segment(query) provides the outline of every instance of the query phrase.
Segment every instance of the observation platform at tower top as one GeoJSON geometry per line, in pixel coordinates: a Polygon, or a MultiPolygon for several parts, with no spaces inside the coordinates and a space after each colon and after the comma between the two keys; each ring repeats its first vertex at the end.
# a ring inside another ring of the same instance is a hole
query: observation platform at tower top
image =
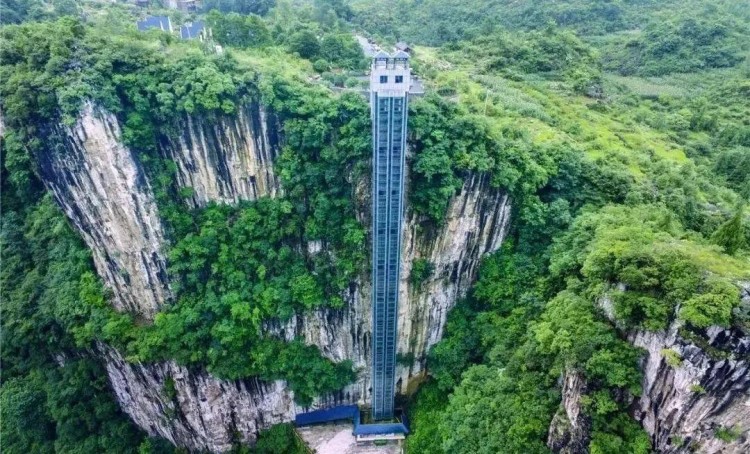
{"type": "Polygon", "coordinates": [[[409,66],[409,60],[411,56],[408,52],[412,51],[410,47],[405,43],[398,43],[391,54],[380,48],[374,41],[360,35],[354,35],[363,51],[364,55],[372,60],[371,71],[370,75],[358,77],[360,80],[369,82],[369,88],[364,94],[372,90],[382,89],[379,77],[376,82],[372,79],[372,73],[376,71],[386,71],[392,75],[385,84],[391,84],[395,83],[393,70],[403,69],[409,70],[410,77],[404,78],[404,82],[408,84],[407,91],[410,96],[422,96],[425,92],[424,84],[421,79],[415,75],[411,73],[409,66]]]}

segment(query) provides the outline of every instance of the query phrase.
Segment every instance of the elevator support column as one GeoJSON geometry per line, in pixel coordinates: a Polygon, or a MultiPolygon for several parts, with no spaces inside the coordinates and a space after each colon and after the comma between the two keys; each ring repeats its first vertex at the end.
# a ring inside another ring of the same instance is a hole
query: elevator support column
{"type": "Polygon", "coordinates": [[[373,153],[372,198],[372,327],[373,334],[372,351],[372,407],[374,420],[392,418],[394,409],[395,367],[401,245],[401,232],[404,208],[404,188],[408,98],[411,76],[407,53],[398,52],[392,56],[382,51],[373,56],[370,80],[370,101],[372,121],[373,153]]]}

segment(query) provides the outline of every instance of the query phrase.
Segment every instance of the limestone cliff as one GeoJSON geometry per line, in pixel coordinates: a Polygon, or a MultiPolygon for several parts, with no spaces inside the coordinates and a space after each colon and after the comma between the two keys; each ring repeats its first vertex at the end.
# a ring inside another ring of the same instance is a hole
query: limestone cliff
{"type": "MultiPolygon", "coordinates": [[[[403,361],[397,367],[397,392],[406,393],[409,381],[423,371],[427,351],[441,338],[448,311],[466,293],[474,279],[482,255],[499,249],[506,232],[510,216],[509,198],[501,191],[491,188],[488,179],[473,175],[464,184],[460,192],[451,200],[445,222],[436,232],[421,232],[416,215],[408,213],[403,232],[398,323],[398,354],[403,358],[414,358],[413,361],[403,361]],[[433,264],[434,272],[416,289],[409,280],[412,264],[416,258],[425,258],[433,264]]],[[[300,315],[283,326],[268,325],[269,330],[291,340],[296,336],[303,337],[308,343],[318,345],[325,356],[337,361],[352,359],[360,372],[358,382],[345,390],[345,397],[353,401],[369,403],[371,308],[369,275],[364,277],[345,294],[347,302],[346,308],[341,310],[323,310],[313,313],[300,315]]]]}
{"type": "Polygon", "coordinates": [[[228,451],[235,442],[251,443],[258,431],[271,425],[291,420],[297,410],[291,394],[285,387],[283,381],[265,382],[255,379],[230,382],[217,379],[200,370],[191,370],[171,362],[147,365],[129,363],[114,349],[100,345],[100,351],[106,362],[107,373],[122,409],[133,419],[135,423],[151,434],[160,436],[179,446],[187,447],[193,450],[228,451]]]}
{"type": "MultiPolygon", "coordinates": [[[[264,383],[257,380],[224,381],[213,378],[204,372],[191,372],[172,363],[153,365],[131,365],[113,353],[108,358],[108,372],[119,401],[127,413],[141,426],[151,433],[163,436],[186,448],[220,451],[230,449],[233,433],[243,441],[252,440],[258,428],[289,420],[299,411],[282,382],[264,383]],[[173,380],[177,398],[172,400],[160,392],[167,380],[173,380]]],[[[458,297],[464,295],[474,277],[481,255],[500,246],[506,228],[510,209],[507,196],[489,188],[486,180],[477,177],[469,180],[451,203],[446,224],[430,240],[414,234],[417,230],[415,218],[411,217],[405,228],[409,241],[405,241],[401,294],[421,294],[401,301],[399,320],[399,353],[413,355],[417,359],[411,367],[398,366],[399,391],[406,392],[409,378],[423,369],[426,352],[439,338],[448,311],[458,297]],[[435,265],[435,271],[419,292],[409,288],[408,270],[417,254],[425,254],[435,265]]],[[[321,397],[313,406],[369,401],[370,313],[369,281],[365,278],[347,291],[345,308],[340,310],[327,309],[300,315],[281,326],[269,323],[267,330],[289,339],[298,336],[319,347],[323,354],[336,361],[352,359],[359,372],[357,381],[335,395],[321,397]]]]}
{"type": "MultiPolygon", "coordinates": [[[[699,340],[682,331],[679,321],[674,321],[667,330],[659,332],[635,331],[627,334],[628,340],[646,351],[641,365],[643,373],[642,394],[631,403],[631,413],[650,435],[654,451],[666,453],[750,453],[750,374],[749,370],[750,348],[750,336],[739,329],[723,329],[715,326],[706,330],[705,339],[699,340]],[[665,358],[665,350],[673,350],[681,360],[678,364],[665,358]],[[716,434],[725,433],[724,439],[716,434]]],[[[586,452],[570,449],[579,440],[591,437],[577,412],[570,409],[580,408],[581,397],[585,394],[585,384],[569,387],[568,382],[576,381],[577,374],[569,371],[564,378],[565,384],[561,409],[555,417],[549,433],[548,446],[555,452],[586,452]]],[[[750,287],[744,285],[742,306],[750,306],[750,287]]],[[[604,297],[602,304],[605,314],[612,313],[609,300],[604,297]]]]}
{"type": "Polygon", "coordinates": [[[704,452],[709,453],[744,453],[750,451],[750,374],[748,370],[748,354],[750,350],[750,337],[737,330],[726,330],[716,327],[707,329],[708,343],[700,346],[681,336],[676,323],[663,333],[638,332],[628,336],[635,346],[644,348],[647,352],[643,367],[644,375],[642,396],[633,404],[633,414],[642,424],[651,437],[653,445],[659,452],[672,453],[704,452]],[[665,349],[671,349],[680,355],[682,362],[678,365],[670,365],[661,352],[665,349]],[[716,434],[722,430],[735,433],[732,440],[722,440],[716,434]]]}
{"type": "Polygon", "coordinates": [[[564,454],[573,454],[587,452],[591,437],[591,418],[585,414],[581,397],[587,393],[587,384],[585,378],[578,372],[574,370],[567,370],[564,376],[562,390],[562,404],[554,416],[550,424],[547,443],[549,448],[554,452],[564,454]]]}
{"type": "Polygon", "coordinates": [[[179,186],[190,189],[191,195],[184,200],[192,207],[204,206],[210,201],[225,203],[236,203],[242,200],[254,200],[262,196],[273,196],[279,191],[279,184],[273,170],[273,162],[276,155],[278,141],[277,134],[279,126],[275,117],[258,104],[246,104],[233,116],[222,116],[210,119],[188,115],[179,123],[179,134],[175,137],[165,137],[160,145],[162,155],[174,161],[177,167],[177,181],[179,186]]]}
{"type": "Polygon", "coordinates": [[[150,319],[169,295],[165,258],[162,252],[164,235],[150,184],[133,152],[122,144],[120,126],[115,116],[88,103],[83,106],[81,116],[73,126],[58,126],[52,133],[51,147],[39,157],[41,178],[92,251],[96,268],[112,295],[112,301],[117,309],[129,311],[150,319]]]}
{"type": "MultiPolygon", "coordinates": [[[[50,150],[40,157],[40,176],[93,252],[96,268],[111,292],[114,306],[149,319],[170,296],[164,249],[166,242],[152,188],[135,154],[122,144],[120,127],[115,116],[87,103],[75,125],[53,127],[50,150]]],[[[675,323],[666,332],[628,332],[630,342],[645,349],[643,395],[632,403],[632,412],[651,436],[655,448],[663,452],[748,452],[750,416],[747,393],[750,388],[747,361],[750,338],[737,330],[708,329],[706,346],[685,338],[675,323]],[[683,360],[679,366],[668,364],[663,356],[664,349],[673,349],[683,360]],[[716,437],[717,432],[730,429],[737,437],[728,441],[716,437]]],[[[448,310],[465,294],[474,278],[482,255],[500,248],[510,218],[510,199],[480,175],[471,175],[450,203],[444,225],[424,231],[414,214],[408,213],[404,227],[400,291],[397,390],[406,394],[423,373],[426,353],[441,337],[448,310]],[[435,269],[416,289],[408,279],[414,259],[427,259],[435,269]]],[[[268,383],[257,380],[223,381],[200,370],[184,368],[172,362],[145,365],[127,363],[117,351],[100,345],[114,391],[125,412],[150,434],[163,436],[179,446],[196,450],[227,451],[234,441],[251,442],[259,429],[290,419],[299,411],[283,381],[268,383]]],[[[282,189],[271,165],[278,152],[280,127],[273,114],[256,105],[247,105],[236,116],[184,117],[174,138],[164,138],[159,145],[161,155],[176,162],[176,184],[185,190],[187,206],[198,207],[210,202],[231,203],[279,194],[282,189]]],[[[369,403],[370,314],[370,277],[364,274],[344,295],[347,303],[342,310],[326,309],[298,315],[284,324],[268,322],[265,330],[288,339],[302,337],[332,360],[352,359],[359,372],[357,381],[337,394],[320,398],[313,406],[347,402],[369,403]]],[[[572,372],[563,377],[563,402],[550,430],[549,446],[559,452],[579,452],[589,443],[590,423],[581,411],[580,398],[587,391],[584,379],[572,372]]],[[[368,224],[367,181],[356,182],[362,223],[368,224]]],[[[324,253],[322,244],[307,244],[308,253],[324,253]]],[[[745,304],[750,305],[750,292],[744,291],[745,304]]]]}
{"type": "MultiPolygon", "coordinates": [[[[94,253],[98,271],[113,294],[115,307],[150,318],[170,296],[163,252],[166,243],[152,189],[134,153],[121,143],[121,132],[116,117],[87,103],[74,127],[58,127],[59,147],[43,159],[41,176],[94,253]]],[[[291,419],[298,410],[282,381],[267,383],[256,380],[222,381],[199,370],[190,370],[170,362],[144,365],[127,363],[114,349],[100,346],[115,393],[125,412],[150,434],[163,436],[177,445],[197,450],[226,451],[233,441],[251,441],[259,429],[291,419]]],[[[408,214],[404,229],[398,352],[413,361],[398,367],[399,389],[405,393],[410,378],[424,370],[424,359],[429,347],[439,340],[448,310],[469,288],[482,255],[500,247],[508,223],[510,206],[507,195],[490,187],[486,178],[471,176],[451,202],[445,224],[433,231],[421,232],[415,215],[408,214]],[[434,266],[434,273],[417,289],[412,288],[408,278],[414,258],[427,258],[434,266]]],[[[188,206],[197,207],[212,201],[228,203],[278,194],[281,190],[271,164],[279,146],[277,119],[261,107],[251,105],[243,107],[236,117],[184,118],[175,138],[163,138],[159,145],[161,155],[176,162],[176,185],[186,189],[188,206]]],[[[315,405],[345,402],[369,402],[370,277],[364,274],[345,295],[348,304],[341,310],[327,309],[300,315],[282,325],[269,323],[266,330],[290,339],[298,336],[319,347],[325,356],[337,361],[351,358],[359,370],[358,381],[334,396],[323,396],[315,405]]],[[[357,184],[362,200],[361,218],[366,223],[367,182],[357,184]]],[[[313,253],[322,249],[313,243],[307,248],[313,253]]]]}
{"type": "MultiPolygon", "coordinates": [[[[56,126],[50,141],[54,146],[39,158],[42,179],[93,252],[96,269],[112,293],[114,306],[120,310],[127,310],[149,320],[170,296],[164,253],[165,238],[152,188],[139,161],[132,150],[122,144],[120,124],[114,115],[87,103],[73,126],[56,126]]],[[[175,163],[178,187],[189,189],[190,196],[185,199],[189,206],[202,206],[211,201],[230,203],[276,194],[280,187],[271,165],[276,152],[278,127],[275,118],[255,103],[241,108],[236,116],[220,116],[210,120],[186,116],[179,124],[180,132],[175,139],[164,138],[159,145],[161,154],[175,163]]]]}

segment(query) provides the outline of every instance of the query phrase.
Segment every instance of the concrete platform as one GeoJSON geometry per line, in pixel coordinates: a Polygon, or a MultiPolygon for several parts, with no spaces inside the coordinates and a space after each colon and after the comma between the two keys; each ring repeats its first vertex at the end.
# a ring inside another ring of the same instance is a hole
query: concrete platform
{"type": "Polygon", "coordinates": [[[358,443],[352,434],[353,426],[350,422],[340,422],[321,425],[300,427],[295,429],[308,446],[317,454],[400,454],[403,452],[401,447],[396,441],[390,442],[386,445],[382,446],[377,446],[370,443],[358,443]]]}

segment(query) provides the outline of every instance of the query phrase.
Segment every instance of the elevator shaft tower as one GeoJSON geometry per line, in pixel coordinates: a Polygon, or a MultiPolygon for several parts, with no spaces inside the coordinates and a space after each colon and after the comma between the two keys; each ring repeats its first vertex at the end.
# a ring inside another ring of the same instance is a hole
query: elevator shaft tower
{"type": "Polygon", "coordinates": [[[393,418],[394,407],[397,324],[402,224],[404,208],[404,188],[408,98],[411,76],[407,53],[398,52],[392,56],[382,51],[373,56],[370,79],[370,100],[372,123],[373,152],[372,197],[372,387],[372,413],[374,420],[393,418]]]}

